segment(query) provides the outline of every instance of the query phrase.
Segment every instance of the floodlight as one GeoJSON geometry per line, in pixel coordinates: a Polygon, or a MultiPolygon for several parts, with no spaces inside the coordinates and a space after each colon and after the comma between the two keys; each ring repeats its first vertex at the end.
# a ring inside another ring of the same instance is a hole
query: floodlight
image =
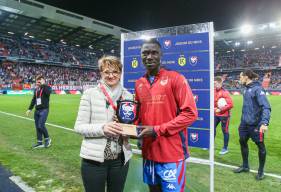
{"type": "Polygon", "coordinates": [[[252,32],[253,28],[254,27],[248,24],[244,24],[246,25],[241,26],[240,30],[242,34],[250,34],[252,32]]]}

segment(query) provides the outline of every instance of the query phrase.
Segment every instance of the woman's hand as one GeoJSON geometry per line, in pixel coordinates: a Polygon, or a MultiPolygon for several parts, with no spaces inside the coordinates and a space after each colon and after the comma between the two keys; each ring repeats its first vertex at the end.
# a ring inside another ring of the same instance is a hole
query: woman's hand
{"type": "Polygon", "coordinates": [[[116,114],[113,116],[113,121],[118,122],[119,122],[119,121],[116,114]]]}
{"type": "Polygon", "coordinates": [[[114,122],[109,122],[105,124],[103,128],[103,129],[105,136],[112,137],[117,137],[122,134],[123,129],[122,128],[118,123],[114,122]]]}

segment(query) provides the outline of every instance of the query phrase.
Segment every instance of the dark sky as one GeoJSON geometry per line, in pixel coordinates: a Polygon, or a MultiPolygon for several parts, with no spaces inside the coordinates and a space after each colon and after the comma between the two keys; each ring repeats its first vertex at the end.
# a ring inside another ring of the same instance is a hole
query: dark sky
{"type": "Polygon", "coordinates": [[[215,30],[223,30],[235,27],[238,27],[245,22],[253,24],[267,23],[274,21],[281,21],[281,0],[110,0],[38,0],[38,1],[77,13],[118,26],[132,30],[142,30],[188,24],[211,21],[215,21],[215,30]]]}

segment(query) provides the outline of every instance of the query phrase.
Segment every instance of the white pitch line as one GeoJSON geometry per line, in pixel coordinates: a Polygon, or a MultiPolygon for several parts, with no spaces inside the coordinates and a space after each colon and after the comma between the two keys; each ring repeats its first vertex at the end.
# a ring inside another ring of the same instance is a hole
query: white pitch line
{"type": "MultiPolygon", "coordinates": [[[[239,168],[236,166],[234,166],[221,163],[217,162],[215,162],[215,165],[219,165],[220,166],[229,168],[234,169],[239,168]]],[[[276,178],[281,179],[281,176],[276,174],[268,173],[264,173],[264,175],[276,178]]],[[[250,172],[255,173],[259,172],[258,171],[250,169],[250,172]]]]}
{"type": "MultiPolygon", "coordinates": [[[[22,116],[16,115],[11,113],[3,112],[5,111],[0,111],[0,113],[11,116],[27,120],[32,121],[34,121],[34,119],[22,116]]],[[[51,126],[62,129],[69,131],[75,132],[73,129],[58,125],[56,125],[51,123],[47,123],[45,124],[51,126]]]]}
{"type": "Polygon", "coordinates": [[[22,177],[16,176],[12,176],[8,178],[13,182],[21,189],[25,192],[35,192],[35,190],[26,184],[21,178],[22,177]]]}
{"type": "MultiPolygon", "coordinates": [[[[186,162],[197,163],[203,164],[205,165],[209,165],[210,163],[210,161],[205,159],[202,159],[191,157],[187,159],[186,162]]],[[[5,111],[0,111],[0,113],[10,116],[11,116],[27,120],[32,121],[34,121],[34,119],[29,118],[17,115],[11,113],[3,112],[5,111]]],[[[58,125],[57,125],[50,123],[46,123],[47,125],[62,129],[73,132],[75,132],[73,129],[58,125]]],[[[215,162],[215,166],[216,165],[233,169],[238,168],[237,166],[230,165],[217,162],[215,162]]],[[[267,176],[273,177],[276,178],[281,179],[281,175],[274,174],[270,173],[263,173],[267,176]]],[[[137,154],[141,154],[141,151],[137,149],[132,149],[133,153],[137,154]]],[[[257,173],[257,171],[255,170],[250,170],[250,172],[257,173]]],[[[132,146],[137,147],[137,145],[135,144],[131,144],[132,146]]]]}

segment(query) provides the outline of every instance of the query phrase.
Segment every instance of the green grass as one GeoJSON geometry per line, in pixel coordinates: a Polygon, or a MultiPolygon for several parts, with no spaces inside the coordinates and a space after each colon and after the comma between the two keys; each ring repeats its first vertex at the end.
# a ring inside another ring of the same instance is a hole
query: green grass
{"type": "MultiPolygon", "coordinates": [[[[53,145],[50,149],[31,150],[32,143],[35,142],[35,135],[34,122],[18,118],[0,114],[0,163],[11,170],[14,174],[19,176],[37,191],[83,191],[80,173],[80,162],[79,153],[82,137],[72,132],[50,126],[47,127],[53,140],[53,145]]],[[[230,169],[217,166],[215,168],[215,191],[279,191],[281,184],[280,180],[269,177],[260,182],[256,182],[252,173],[234,175],[230,169]]],[[[272,107],[272,120],[265,140],[268,154],[265,171],[281,175],[281,169],[280,164],[281,156],[280,145],[279,143],[281,134],[279,132],[278,127],[281,123],[278,113],[281,113],[280,97],[269,96],[272,107]]],[[[73,128],[79,104],[80,96],[76,95],[51,95],[51,101],[48,122],[66,127],[73,128]]],[[[239,165],[241,162],[241,158],[238,139],[238,128],[240,117],[242,101],[242,96],[233,97],[235,105],[230,126],[230,153],[224,156],[219,156],[218,153],[222,145],[222,135],[219,127],[217,132],[215,157],[216,161],[233,165],[239,165]]],[[[201,192],[208,191],[209,187],[209,167],[205,165],[195,164],[190,163],[187,169],[187,191],[196,191],[201,192]]],[[[148,191],[146,186],[142,182],[142,161],[140,156],[135,155],[131,162],[125,190],[126,192],[148,191]]],[[[0,95],[0,110],[3,111],[23,116],[30,102],[31,96],[10,96],[0,95]]],[[[257,152],[256,146],[250,141],[250,164],[252,169],[257,169],[258,165],[257,152]]],[[[199,149],[191,148],[191,156],[204,158],[208,158],[208,152],[199,149]]]]}

